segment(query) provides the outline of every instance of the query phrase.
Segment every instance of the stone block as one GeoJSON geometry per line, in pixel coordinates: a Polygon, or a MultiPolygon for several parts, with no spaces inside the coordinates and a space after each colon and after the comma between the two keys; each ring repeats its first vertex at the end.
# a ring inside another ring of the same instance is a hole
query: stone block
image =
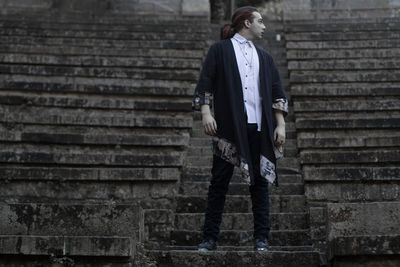
{"type": "Polygon", "coordinates": [[[400,229],[398,223],[400,220],[400,202],[376,202],[372,203],[327,203],[328,240],[332,240],[336,237],[341,236],[357,236],[380,235],[386,235],[389,233],[392,235],[400,235],[400,229]]]}
{"type": "Polygon", "coordinates": [[[80,148],[63,152],[64,148],[56,149],[50,149],[46,151],[38,149],[34,147],[28,147],[20,148],[14,147],[12,148],[0,150],[0,162],[35,164],[55,164],[68,165],[72,164],[81,165],[97,165],[141,167],[150,166],[181,166],[183,163],[183,154],[179,151],[143,151],[131,149],[130,152],[114,151],[98,151],[80,148]]]}
{"type": "MultiPolygon", "coordinates": [[[[272,246],[297,246],[310,245],[310,239],[309,230],[286,230],[276,231],[272,230],[270,233],[269,244],[272,246]]],[[[219,245],[228,246],[249,246],[253,245],[253,232],[248,230],[244,231],[232,230],[221,230],[219,237],[219,245]]],[[[194,230],[186,231],[180,230],[176,230],[171,233],[171,243],[175,245],[188,246],[193,246],[199,244],[203,239],[202,235],[202,231],[192,231],[194,230]]]]}
{"type": "Polygon", "coordinates": [[[352,136],[346,130],[346,136],[341,136],[338,134],[332,133],[331,137],[320,137],[306,138],[298,137],[298,144],[299,148],[344,148],[375,147],[395,147],[400,145],[400,137],[395,135],[391,136],[373,136],[375,137],[367,136],[352,136]]]}
{"type": "MultiPolygon", "coordinates": [[[[304,229],[308,228],[308,217],[306,213],[300,212],[302,213],[270,213],[271,230],[287,230],[304,229]]],[[[238,230],[253,229],[253,217],[252,213],[225,213],[222,218],[221,230],[238,230]]],[[[175,229],[188,230],[199,230],[203,228],[204,220],[204,213],[182,213],[176,215],[175,225],[175,229]]]]}
{"type": "Polygon", "coordinates": [[[311,207],[309,208],[310,224],[313,225],[324,225],[326,222],[326,209],[322,207],[311,207]]]}
{"type": "Polygon", "coordinates": [[[325,164],[334,163],[372,163],[381,162],[379,163],[388,162],[398,162],[398,158],[400,151],[392,150],[383,151],[379,150],[367,151],[357,151],[353,152],[343,151],[335,150],[337,151],[302,151],[300,154],[300,162],[303,164],[321,163],[325,164]]]}
{"type": "Polygon", "coordinates": [[[291,85],[291,92],[294,97],[299,97],[322,96],[327,97],[331,96],[335,97],[340,96],[372,96],[370,97],[379,96],[398,96],[400,93],[400,87],[395,84],[386,84],[360,83],[338,83],[316,84],[316,85],[310,83],[306,84],[295,84],[291,85]]]}
{"type": "MultiPolygon", "coordinates": [[[[271,194],[270,199],[270,213],[287,212],[305,212],[305,199],[304,195],[284,195],[280,196],[278,195],[272,196],[271,194]]],[[[179,213],[204,213],[206,206],[206,196],[178,196],[177,199],[177,206],[176,211],[179,213]]],[[[224,212],[231,213],[247,213],[252,212],[251,205],[251,201],[250,196],[241,196],[227,195],[224,210],[224,212]]]]}
{"type": "Polygon", "coordinates": [[[352,118],[349,116],[346,118],[340,117],[319,119],[321,118],[296,118],[296,127],[299,129],[313,129],[317,128],[322,129],[353,129],[362,128],[369,129],[384,128],[398,128],[398,125],[400,125],[400,118],[392,118],[376,116],[369,118],[352,118]]]}
{"type": "Polygon", "coordinates": [[[6,180],[10,181],[21,180],[46,181],[44,180],[55,181],[178,181],[181,172],[176,168],[93,168],[45,167],[25,167],[21,166],[15,167],[8,167],[0,166],[0,180],[6,180]]]}
{"type": "Polygon", "coordinates": [[[400,179],[400,172],[399,168],[393,167],[343,167],[339,168],[327,167],[321,167],[317,168],[310,166],[304,166],[303,170],[304,180],[307,181],[336,181],[340,182],[351,181],[396,181],[400,179]]]}
{"type": "Polygon", "coordinates": [[[95,111],[85,114],[78,110],[69,110],[66,113],[65,109],[56,108],[34,107],[25,107],[23,113],[19,107],[7,106],[3,106],[0,110],[0,122],[23,123],[29,124],[33,123],[37,124],[64,125],[102,126],[119,127],[151,127],[178,128],[190,128],[192,124],[192,118],[187,115],[163,115],[155,114],[151,115],[146,112],[136,111],[137,112],[109,111],[95,111]]]}
{"type": "Polygon", "coordinates": [[[323,182],[322,183],[316,182],[305,184],[305,194],[308,200],[311,201],[338,202],[349,202],[382,201],[396,201],[400,200],[400,184],[397,182],[376,183],[352,182],[329,183],[323,182]]]}
{"type": "Polygon", "coordinates": [[[316,252],[305,252],[307,251],[299,252],[285,252],[281,251],[273,252],[266,252],[260,253],[252,251],[221,251],[210,253],[200,253],[188,250],[189,251],[173,251],[166,253],[159,251],[151,252],[151,258],[164,265],[179,266],[191,266],[195,267],[206,266],[260,266],[283,267],[290,267],[295,266],[302,267],[319,266],[319,254],[316,252]]]}
{"type": "Polygon", "coordinates": [[[182,14],[186,16],[203,16],[210,17],[210,4],[208,0],[183,0],[182,3],[182,14]]]}
{"type": "Polygon", "coordinates": [[[176,182],[171,182],[156,183],[154,182],[144,182],[134,183],[127,181],[98,181],[79,183],[78,187],[76,181],[61,182],[57,181],[8,181],[0,180],[0,192],[1,200],[13,203],[23,202],[30,203],[34,201],[44,203],[78,201],[86,201],[89,203],[106,203],[111,204],[115,202],[120,203],[139,202],[143,208],[153,208],[167,209],[172,208],[173,197],[177,195],[176,182]]]}
{"type": "Polygon", "coordinates": [[[171,81],[147,81],[147,85],[139,82],[132,82],[130,85],[126,84],[118,84],[118,81],[113,84],[106,84],[102,81],[97,80],[98,84],[87,84],[88,80],[84,81],[86,83],[73,85],[69,84],[65,84],[65,81],[57,81],[54,83],[47,79],[43,80],[39,78],[34,78],[34,79],[26,77],[22,80],[14,81],[10,81],[8,77],[0,76],[0,77],[4,78],[4,82],[0,82],[0,90],[10,89],[22,91],[44,92],[75,93],[100,94],[109,95],[115,94],[124,95],[137,95],[145,93],[146,95],[150,95],[168,96],[172,95],[181,96],[192,96],[194,91],[194,85],[190,83],[184,83],[186,82],[179,83],[171,81]]]}
{"type": "Polygon", "coordinates": [[[17,204],[4,204],[0,205],[0,212],[2,215],[0,219],[0,235],[13,235],[54,236],[118,236],[134,238],[136,240],[140,241],[139,232],[144,220],[143,210],[137,204],[129,205],[111,205],[91,204],[85,205],[63,204],[17,204]]]}
{"type": "MultiPolygon", "coordinates": [[[[338,49],[316,50],[309,50],[305,51],[301,50],[288,50],[287,55],[288,60],[303,60],[310,59],[308,60],[323,59],[332,59],[355,58],[387,58],[398,57],[400,54],[400,49],[390,48],[392,49],[384,48],[378,50],[369,48],[370,49],[358,49],[354,50],[350,49],[344,49],[336,50],[338,49]]],[[[383,79],[385,75],[369,72],[369,75],[367,76],[360,73],[357,75],[344,75],[341,80],[350,81],[352,77],[353,79],[352,81],[358,81],[354,79],[356,79],[357,77],[361,83],[361,78],[367,79],[368,78],[378,78],[378,74],[383,79]]],[[[304,81],[310,81],[311,78],[307,77],[303,79],[300,77],[301,73],[296,76],[296,82],[304,81]]],[[[319,76],[319,81],[324,81],[322,75],[319,76]]],[[[338,83],[340,81],[338,76],[333,76],[336,77],[338,83]]],[[[333,73],[329,76],[332,80],[333,73]]],[[[372,79],[368,81],[374,81],[372,79]]]]}
{"type": "Polygon", "coordinates": [[[20,255],[30,255],[35,256],[42,255],[47,256],[50,254],[57,256],[102,256],[125,257],[129,257],[134,255],[134,247],[136,243],[133,239],[125,237],[110,237],[72,236],[38,236],[8,235],[4,236],[0,235],[0,253],[11,255],[15,254],[20,255]]]}

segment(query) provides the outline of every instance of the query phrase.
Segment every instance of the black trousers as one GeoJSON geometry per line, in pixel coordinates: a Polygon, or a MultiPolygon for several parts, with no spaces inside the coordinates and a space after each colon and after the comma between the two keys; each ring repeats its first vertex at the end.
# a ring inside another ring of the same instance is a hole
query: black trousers
{"type": "MultiPolygon", "coordinates": [[[[248,187],[251,195],[254,226],[254,238],[260,238],[267,239],[270,230],[269,215],[269,206],[268,181],[260,176],[260,134],[257,130],[257,124],[247,124],[248,139],[252,158],[253,172],[255,176],[255,184],[248,187]]],[[[209,186],[204,228],[204,239],[209,239],[218,240],[219,230],[222,218],[226,195],[231,178],[233,174],[234,166],[226,161],[217,156],[213,155],[212,178],[209,186]]]]}

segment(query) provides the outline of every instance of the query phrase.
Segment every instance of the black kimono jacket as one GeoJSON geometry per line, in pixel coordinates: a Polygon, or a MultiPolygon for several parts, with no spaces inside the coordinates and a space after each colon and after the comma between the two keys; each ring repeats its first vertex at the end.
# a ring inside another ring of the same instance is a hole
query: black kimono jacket
{"type": "MultiPolygon", "coordinates": [[[[205,59],[199,80],[195,90],[193,102],[193,108],[197,110],[204,104],[214,104],[214,115],[217,125],[217,134],[213,138],[213,152],[217,155],[240,168],[243,177],[247,183],[253,184],[254,177],[247,135],[247,119],[243,96],[242,86],[234,49],[231,40],[227,39],[215,43],[211,46],[205,59]]],[[[281,110],[287,115],[287,101],[276,66],[270,54],[264,50],[256,46],[259,59],[260,95],[262,108],[261,135],[260,174],[270,182],[277,184],[276,171],[277,150],[274,146],[273,133],[276,126],[275,117],[273,113],[273,108],[281,110]]]]}

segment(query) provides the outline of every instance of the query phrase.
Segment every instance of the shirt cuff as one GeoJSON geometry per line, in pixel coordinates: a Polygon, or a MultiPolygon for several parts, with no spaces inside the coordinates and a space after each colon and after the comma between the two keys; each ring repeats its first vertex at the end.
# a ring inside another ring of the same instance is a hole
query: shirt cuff
{"type": "Polygon", "coordinates": [[[211,109],[212,105],[212,94],[208,92],[203,92],[201,93],[196,93],[193,100],[192,105],[192,109],[195,110],[200,110],[202,105],[206,105],[205,104],[210,106],[211,109]]]}
{"type": "Polygon", "coordinates": [[[285,117],[288,113],[288,104],[287,99],[284,98],[274,99],[272,106],[273,109],[281,110],[284,113],[285,117]]]}

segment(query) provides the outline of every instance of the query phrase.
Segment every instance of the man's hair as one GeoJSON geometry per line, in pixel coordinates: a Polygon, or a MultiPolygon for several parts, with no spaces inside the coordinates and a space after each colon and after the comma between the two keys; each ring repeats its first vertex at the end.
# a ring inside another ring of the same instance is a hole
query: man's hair
{"type": "Polygon", "coordinates": [[[258,12],[257,8],[250,6],[244,6],[246,7],[241,7],[235,10],[231,20],[233,22],[230,24],[225,24],[221,29],[220,36],[221,40],[231,38],[234,34],[238,32],[244,28],[245,24],[244,25],[245,20],[250,20],[248,21],[253,22],[254,19],[253,12],[258,12]]]}

